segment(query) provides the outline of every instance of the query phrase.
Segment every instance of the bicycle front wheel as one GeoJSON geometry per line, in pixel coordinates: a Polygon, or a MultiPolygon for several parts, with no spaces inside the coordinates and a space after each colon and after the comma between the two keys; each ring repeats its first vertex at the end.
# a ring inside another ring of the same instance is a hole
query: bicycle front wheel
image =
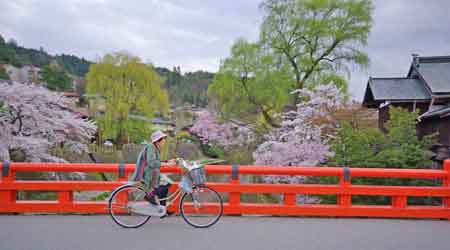
{"type": "Polygon", "coordinates": [[[136,207],[143,207],[148,206],[148,202],[144,198],[146,194],[144,190],[133,185],[126,185],[116,189],[112,194],[108,206],[109,212],[114,222],[121,226],[125,228],[135,228],[139,227],[143,225],[152,217],[147,215],[136,213],[136,207]]]}
{"type": "Polygon", "coordinates": [[[180,212],[184,220],[190,225],[197,228],[206,228],[211,226],[218,222],[223,213],[223,202],[219,194],[214,190],[210,188],[206,187],[195,187],[192,193],[185,193],[182,198],[180,202],[180,212]]]}

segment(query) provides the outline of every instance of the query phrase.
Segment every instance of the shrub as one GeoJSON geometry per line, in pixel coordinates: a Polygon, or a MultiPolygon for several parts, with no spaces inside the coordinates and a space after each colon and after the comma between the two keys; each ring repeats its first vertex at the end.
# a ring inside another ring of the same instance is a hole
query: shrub
{"type": "Polygon", "coordinates": [[[215,146],[210,144],[202,144],[201,143],[200,148],[205,155],[209,157],[216,158],[223,158],[224,156],[224,151],[218,147],[215,146]]]}
{"type": "Polygon", "coordinates": [[[0,79],[10,80],[10,78],[6,71],[3,67],[0,66],[0,79]]]}
{"type": "MultiPolygon", "coordinates": [[[[353,127],[348,123],[343,123],[338,131],[335,139],[332,143],[332,148],[335,153],[334,157],[329,160],[330,165],[364,167],[397,168],[422,168],[431,165],[431,154],[430,147],[436,140],[434,134],[419,139],[416,133],[416,128],[418,112],[409,112],[400,108],[391,107],[389,112],[391,118],[385,125],[388,133],[384,134],[376,129],[361,129],[353,127]]],[[[431,186],[440,184],[433,180],[400,179],[388,178],[355,178],[351,180],[353,184],[399,186],[397,185],[416,186],[424,185],[431,186]]],[[[390,203],[390,197],[364,196],[355,196],[352,201],[356,204],[376,204],[381,205],[390,203]]],[[[429,204],[437,201],[435,199],[427,199],[418,198],[414,199],[415,203],[429,204]]],[[[321,178],[321,183],[328,183],[329,179],[321,178]]]]}

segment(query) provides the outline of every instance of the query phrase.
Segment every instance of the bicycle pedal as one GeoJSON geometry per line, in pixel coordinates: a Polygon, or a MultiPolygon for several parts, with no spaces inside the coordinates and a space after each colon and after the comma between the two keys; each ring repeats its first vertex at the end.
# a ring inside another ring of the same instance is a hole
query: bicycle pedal
{"type": "Polygon", "coordinates": [[[169,212],[168,210],[165,214],[160,217],[160,219],[163,219],[174,214],[174,212],[169,212]]]}

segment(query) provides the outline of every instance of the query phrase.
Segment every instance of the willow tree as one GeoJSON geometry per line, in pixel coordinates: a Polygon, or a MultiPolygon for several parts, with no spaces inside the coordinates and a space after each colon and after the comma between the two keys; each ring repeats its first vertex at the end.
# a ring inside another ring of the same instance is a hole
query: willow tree
{"type": "Polygon", "coordinates": [[[237,119],[245,122],[249,124],[255,124],[268,125],[276,127],[279,125],[275,116],[289,101],[291,97],[288,90],[293,88],[293,82],[287,68],[278,62],[258,44],[254,43],[250,43],[241,39],[234,44],[231,50],[231,56],[223,61],[217,74],[213,82],[208,89],[208,93],[217,103],[222,116],[228,119],[237,119]]]}
{"type": "Polygon", "coordinates": [[[98,63],[91,65],[87,76],[87,94],[92,97],[93,108],[96,115],[96,119],[99,129],[99,134],[101,139],[113,138],[120,144],[126,141],[133,140],[137,141],[148,137],[151,132],[151,118],[156,114],[164,115],[168,109],[168,99],[167,94],[162,87],[163,80],[156,72],[152,66],[142,63],[139,58],[125,53],[106,54],[98,63]]]}
{"type": "Polygon", "coordinates": [[[371,0],[266,0],[261,6],[265,14],[261,30],[261,42],[290,65],[296,84],[296,89],[329,83],[334,84],[342,90],[346,90],[347,84],[345,75],[349,75],[348,67],[352,64],[366,66],[369,61],[367,54],[361,50],[366,44],[372,24],[372,5],[371,0]]]}

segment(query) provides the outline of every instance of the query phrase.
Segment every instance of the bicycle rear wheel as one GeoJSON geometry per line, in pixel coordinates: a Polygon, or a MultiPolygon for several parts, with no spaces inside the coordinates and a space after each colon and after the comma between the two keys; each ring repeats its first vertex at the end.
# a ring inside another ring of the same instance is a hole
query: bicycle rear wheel
{"type": "Polygon", "coordinates": [[[138,206],[148,206],[148,202],[144,198],[146,194],[144,190],[133,185],[125,185],[114,190],[109,201],[108,208],[110,214],[114,222],[121,226],[125,228],[137,228],[145,224],[149,220],[151,216],[135,213],[132,208],[138,206]]]}
{"type": "Polygon", "coordinates": [[[223,213],[223,202],[219,194],[214,190],[210,188],[206,187],[195,187],[192,193],[185,193],[182,198],[180,202],[180,212],[184,220],[190,225],[197,228],[206,228],[211,226],[218,222],[221,217],[223,213]]]}

